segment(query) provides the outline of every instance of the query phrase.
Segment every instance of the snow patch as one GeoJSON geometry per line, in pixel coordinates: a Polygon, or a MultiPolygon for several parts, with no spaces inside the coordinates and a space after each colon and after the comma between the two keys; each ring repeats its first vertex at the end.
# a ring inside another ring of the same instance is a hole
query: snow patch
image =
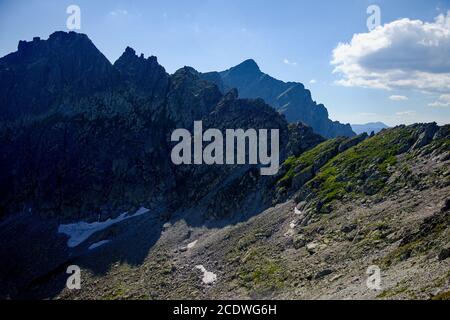
{"type": "Polygon", "coordinates": [[[295,233],[295,229],[297,225],[295,220],[294,220],[290,223],[289,228],[284,235],[286,237],[293,237],[295,233]]]}
{"type": "Polygon", "coordinates": [[[95,249],[101,246],[110,242],[112,240],[103,240],[98,242],[97,242],[90,245],[88,249],[91,250],[95,249]]]}
{"type": "Polygon", "coordinates": [[[192,242],[187,245],[187,248],[190,249],[194,247],[195,247],[196,243],[197,245],[198,240],[196,240],[192,242]]]}
{"type": "Polygon", "coordinates": [[[303,213],[303,212],[295,207],[294,210],[295,214],[298,215],[302,215],[303,213]]]}
{"type": "Polygon", "coordinates": [[[132,215],[127,215],[127,212],[123,213],[116,218],[112,219],[111,218],[105,221],[89,223],[82,221],[75,223],[70,224],[60,225],[57,232],[65,234],[70,237],[67,241],[67,246],[71,248],[75,247],[86,241],[89,237],[95,233],[105,229],[113,225],[131,218],[139,216],[149,212],[150,210],[143,207],[138,210],[132,215]]]}
{"type": "Polygon", "coordinates": [[[202,280],[204,284],[212,284],[217,280],[217,276],[214,273],[207,271],[203,265],[198,265],[194,268],[201,270],[203,272],[203,276],[202,280]]]}

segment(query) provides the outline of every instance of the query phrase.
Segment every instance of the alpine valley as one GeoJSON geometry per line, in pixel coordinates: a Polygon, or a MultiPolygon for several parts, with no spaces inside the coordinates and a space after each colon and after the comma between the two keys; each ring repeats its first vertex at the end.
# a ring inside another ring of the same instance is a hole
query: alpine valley
{"type": "Polygon", "coordinates": [[[0,59],[0,299],[386,299],[449,299],[450,292],[450,125],[439,126],[435,123],[423,123],[384,129],[375,134],[355,134],[350,125],[330,120],[325,106],[313,100],[311,92],[300,83],[282,82],[262,72],[254,60],[248,60],[225,71],[204,73],[187,66],[169,75],[154,56],[144,57],[128,47],[116,62],[110,63],[85,34],[55,32],[46,40],[19,41],[18,50],[0,59]],[[202,128],[279,130],[280,167],[276,175],[261,175],[261,164],[203,165],[175,165],[171,160],[171,132],[183,127],[192,132],[195,121],[202,121],[202,128]],[[66,269],[72,265],[81,267],[81,290],[68,290],[66,269]],[[381,290],[370,290],[366,284],[368,267],[374,265],[381,269],[381,290]]]}

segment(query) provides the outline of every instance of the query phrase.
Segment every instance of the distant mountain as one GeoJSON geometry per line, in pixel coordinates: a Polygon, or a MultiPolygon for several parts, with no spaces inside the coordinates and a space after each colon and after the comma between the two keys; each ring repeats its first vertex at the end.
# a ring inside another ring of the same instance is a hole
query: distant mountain
{"type": "Polygon", "coordinates": [[[355,135],[349,124],[345,125],[329,119],[328,111],[323,104],[318,104],[312,100],[311,92],[305,88],[303,84],[294,82],[284,82],[276,79],[262,72],[254,60],[249,59],[234,67],[225,71],[219,72],[211,72],[202,74],[203,79],[216,83],[221,90],[226,91],[232,88],[237,88],[239,92],[239,96],[243,98],[261,98],[285,116],[288,122],[302,122],[312,127],[315,132],[327,138],[331,138],[339,136],[345,136],[350,137],[355,135]]]}
{"type": "Polygon", "coordinates": [[[354,132],[358,134],[367,133],[367,134],[371,134],[371,132],[377,133],[384,129],[389,128],[387,125],[381,122],[370,122],[372,123],[360,124],[352,124],[351,126],[354,132]]]}

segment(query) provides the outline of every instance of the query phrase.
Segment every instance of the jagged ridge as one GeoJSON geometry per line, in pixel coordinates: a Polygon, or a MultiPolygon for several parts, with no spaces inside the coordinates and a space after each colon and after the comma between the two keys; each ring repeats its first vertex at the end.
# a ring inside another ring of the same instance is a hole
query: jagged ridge
{"type": "Polygon", "coordinates": [[[296,122],[300,121],[312,127],[315,132],[327,138],[332,138],[340,136],[353,136],[355,135],[350,126],[331,121],[327,110],[323,104],[318,104],[312,100],[311,92],[305,88],[303,84],[294,82],[284,82],[276,79],[262,72],[254,60],[249,59],[236,66],[221,72],[213,72],[202,74],[203,78],[216,83],[219,87],[226,91],[230,88],[238,88],[240,97],[247,98],[262,98],[270,105],[286,116],[288,122],[296,122]]]}

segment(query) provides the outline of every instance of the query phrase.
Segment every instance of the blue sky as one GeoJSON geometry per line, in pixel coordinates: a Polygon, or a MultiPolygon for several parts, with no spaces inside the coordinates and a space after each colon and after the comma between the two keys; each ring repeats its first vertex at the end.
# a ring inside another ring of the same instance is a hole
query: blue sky
{"type": "MultiPolygon", "coordinates": [[[[450,7],[450,0],[385,0],[381,1],[351,0],[304,1],[298,0],[239,0],[215,1],[211,0],[145,1],[94,1],[90,0],[54,1],[20,0],[12,1],[0,1],[0,56],[16,50],[18,40],[31,40],[34,35],[46,38],[54,31],[66,29],[66,7],[74,3],[81,8],[81,32],[86,33],[101,51],[113,62],[118,58],[127,46],[131,46],[139,53],[157,56],[160,63],[171,73],[185,65],[189,65],[200,71],[224,70],[249,58],[255,59],[263,71],[284,81],[300,81],[311,90],[314,99],[327,107],[331,118],[342,122],[361,123],[372,121],[383,121],[390,125],[404,123],[436,121],[441,124],[450,122],[450,108],[447,75],[450,75],[444,62],[438,65],[439,72],[418,73],[424,69],[416,70],[400,61],[409,55],[407,49],[416,52],[414,47],[409,47],[399,34],[394,36],[402,45],[394,46],[395,50],[376,50],[369,56],[361,53],[358,61],[350,61],[353,53],[364,44],[357,42],[334,57],[333,50],[341,43],[350,43],[354,34],[368,33],[366,22],[368,15],[365,11],[369,5],[376,4],[381,8],[381,24],[388,25],[403,18],[431,23],[440,15],[446,15],[450,7]],[[377,71],[377,81],[366,85],[360,85],[373,77],[371,73],[349,74],[355,65],[366,68],[368,60],[372,61],[370,67],[377,71]],[[397,81],[398,74],[381,71],[387,61],[394,61],[403,67],[402,81],[397,81]],[[429,88],[422,83],[412,83],[414,79],[429,77],[434,84],[429,88]],[[378,84],[384,81],[388,83],[387,88],[377,88],[378,84]],[[338,65],[342,66],[341,72],[332,73],[338,65]],[[338,60],[337,64],[330,64],[333,59],[338,60]],[[349,80],[342,85],[342,79],[349,80]]],[[[438,61],[448,53],[450,37],[442,37],[437,40],[439,46],[433,49],[432,60],[438,61]]],[[[390,30],[404,30],[417,33],[413,22],[380,31],[378,39],[391,36],[390,30]]],[[[448,28],[444,19],[443,28],[448,28]]]]}

